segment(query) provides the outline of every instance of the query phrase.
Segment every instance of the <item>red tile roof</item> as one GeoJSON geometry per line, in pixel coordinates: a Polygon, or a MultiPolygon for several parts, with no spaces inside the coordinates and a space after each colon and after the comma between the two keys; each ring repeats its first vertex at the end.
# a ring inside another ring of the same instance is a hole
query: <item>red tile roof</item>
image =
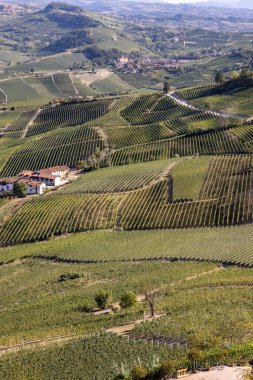
{"type": "Polygon", "coordinates": [[[50,173],[57,171],[68,171],[69,169],[69,167],[65,165],[61,166],[56,166],[42,169],[38,170],[41,173],[45,173],[43,172],[50,173]]]}

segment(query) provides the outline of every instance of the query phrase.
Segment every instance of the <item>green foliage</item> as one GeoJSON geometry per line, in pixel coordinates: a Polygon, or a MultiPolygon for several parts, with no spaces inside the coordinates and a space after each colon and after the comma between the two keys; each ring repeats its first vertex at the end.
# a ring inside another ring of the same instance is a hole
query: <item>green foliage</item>
{"type": "Polygon", "coordinates": [[[131,291],[127,291],[121,296],[120,303],[120,307],[124,309],[133,307],[136,303],[137,302],[137,298],[135,294],[131,291]]]}
{"type": "Polygon", "coordinates": [[[171,88],[169,82],[165,82],[164,84],[163,91],[164,93],[168,93],[169,92],[171,88]]]}
{"type": "Polygon", "coordinates": [[[85,55],[87,59],[94,61],[97,65],[101,66],[111,64],[113,63],[123,55],[123,52],[117,49],[118,48],[107,49],[103,49],[99,48],[96,46],[90,46],[92,47],[87,47],[83,50],[83,54],[85,55]]]}
{"type": "Polygon", "coordinates": [[[108,305],[111,300],[112,296],[111,292],[101,289],[97,294],[96,292],[95,299],[96,303],[98,307],[98,308],[105,309],[108,305]]]}
{"type": "Polygon", "coordinates": [[[27,185],[26,183],[22,181],[17,181],[19,182],[15,182],[13,186],[13,191],[14,195],[18,196],[20,198],[24,198],[26,196],[25,192],[27,189],[27,185]]]}
{"type": "Polygon", "coordinates": [[[253,73],[250,69],[244,68],[243,68],[240,73],[240,78],[246,79],[248,78],[252,78],[253,74],[253,73]]]}
{"type": "Polygon", "coordinates": [[[175,362],[169,359],[162,361],[160,365],[160,373],[162,377],[167,376],[173,376],[174,373],[176,368],[175,367],[175,362]]]}
{"type": "Polygon", "coordinates": [[[146,379],[148,374],[148,370],[145,367],[141,366],[137,366],[133,367],[133,368],[131,372],[131,375],[133,380],[144,380],[146,379]]]}
{"type": "Polygon", "coordinates": [[[224,84],[225,80],[225,78],[223,74],[219,72],[220,73],[217,73],[215,77],[215,82],[218,84],[222,84],[220,85],[224,84]]]}

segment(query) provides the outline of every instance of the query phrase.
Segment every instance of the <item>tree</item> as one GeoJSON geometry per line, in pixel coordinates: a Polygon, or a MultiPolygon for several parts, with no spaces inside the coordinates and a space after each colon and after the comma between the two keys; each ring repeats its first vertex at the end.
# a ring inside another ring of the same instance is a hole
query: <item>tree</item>
{"type": "Polygon", "coordinates": [[[188,353],[188,358],[192,364],[193,370],[194,371],[196,371],[198,363],[202,357],[202,351],[197,348],[195,348],[193,347],[188,353]]]}
{"type": "Polygon", "coordinates": [[[147,301],[150,307],[150,311],[151,317],[154,317],[155,315],[155,300],[157,293],[156,289],[155,291],[147,292],[145,294],[145,301],[147,301]]]}
{"type": "Polygon", "coordinates": [[[243,79],[252,77],[253,73],[250,69],[247,68],[243,68],[240,73],[240,78],[241,78],[243,79]]]}
{"type": "Polygon", "coordinates": [[[98,307],[98,308],[105,309],[107,305],[108,305],[110,301],[112,296],[111,292],[104,290],[100,290],[95,296],[95,300],[98,307]]]}
{"type": "Polygon", "coordinates": [[[122,296],[120,300],[120,304],[121,308],[125,309],[128,308],[132,307],[136,304],[137,300],[136,295],[131,291],[126,291],[122,296]]]}
{"type": "Polygon", "coordinates": [[[225,80],[224,75],[220,72],[216,74],[215,78],[215,82],[218,84],[224,84],[225,80]]]}
{"type": "Polygon", "coordinates": [[[19,181],[14,183],[13,190],[14,194],[20,198],[24,198],[26,196],[27,184],[23,181],[19,181]]]}
{"type": "Polygon", "coordinates": [[[169,92],[171,88],[169,82],[165,82],[164,84],[163,91],[164,93],[168,93],[169,92]]]}
{"type": "Polygon", "coordinates": [[[93,155],[91,155],[88,159],[79,161],[76,164],[77,169],[80,170],[87,171],[98,170],[100,167],[100,165],[103,160],[103,152],[99,150],[101,149],[98,147],[96,147],[95,152],[93,155]]]}

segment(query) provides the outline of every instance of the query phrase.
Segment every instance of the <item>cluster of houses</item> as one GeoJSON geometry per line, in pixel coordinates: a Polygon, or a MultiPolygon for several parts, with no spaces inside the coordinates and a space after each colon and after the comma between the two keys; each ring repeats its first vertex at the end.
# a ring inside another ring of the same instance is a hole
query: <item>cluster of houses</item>
{"type": "Polygon", "coordinates": [[[160,59],[156,58],[142,57],[134,59],[130,59],[126,56],[122,56],[122,57],[118,59],[117,65],[117,69],[124,72],[129,73],[135,73],[145,71],[145,69],[151,68],[155,70],[162,69],[166,69],[177,68],[182,64],[188,62],[188,60],[178,59],[160,59]]]}
{"type": "Polygon", "coordinates": [[[2,192],[8,191],[12,192],[14,189],[14,184],[18,182],[26,183],[27,187],[24,193],[32,195],[35,194],[42,195],[47,187],[57,187],[65,183],[70,170],[69,166],[57,166],[34,171],[30,171],[26,170],[19,173],[17,177],[0,178],[0,193],[2,192]]]}

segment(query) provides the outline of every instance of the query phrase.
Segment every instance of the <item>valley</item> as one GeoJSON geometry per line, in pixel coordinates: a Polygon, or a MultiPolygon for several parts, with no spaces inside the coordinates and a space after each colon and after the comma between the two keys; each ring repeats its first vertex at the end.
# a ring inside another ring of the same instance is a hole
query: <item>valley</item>
{"type": "Polygon", "coordinates": [[[252,364],[253,346],[253,264],[252,241],[253,199],[253,86],[252,11],[191,5],[111,0],[107,2],[86,1],[78,5],[61,3],[15,4],[5,2],[0,7],[0,260],[0,380],[92,380],[143,380],[171,379],[183,373],[189,374],[232,373],[232,368],[239,368],[244,380],[252,364]]]}

